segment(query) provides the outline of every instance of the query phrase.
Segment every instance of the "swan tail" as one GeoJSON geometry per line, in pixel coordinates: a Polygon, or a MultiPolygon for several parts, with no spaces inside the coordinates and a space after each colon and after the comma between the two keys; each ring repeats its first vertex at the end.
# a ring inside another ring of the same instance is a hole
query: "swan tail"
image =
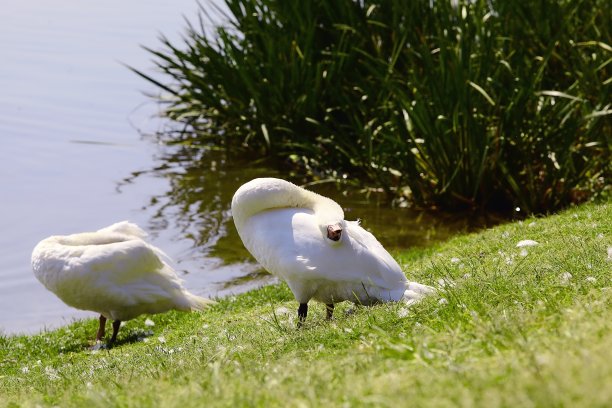
{"type": "Polygon", "coordinates": [[[142,239],[149,235],[142,229],[137,225],[128,221],[121,221],[99,230],[97,232],[117,233],[130,236],[137,237],[142,239]]]}
{"type": "Polygon", "coordinates": [[[191,311],[201,311],[208,307],[217,303],[213,300],[194,295],[190,293],[186,293],[186,297],[191,311]]]}
{"type": "Polygon", "coordinates": [[[414,282],[407,282],[405,286],[406,289],[403,295],[401,300],[405,302],[410,305],[416,303],[426,296],[436,293],[436,289],[430,286],[421,284],[414,282]]]}

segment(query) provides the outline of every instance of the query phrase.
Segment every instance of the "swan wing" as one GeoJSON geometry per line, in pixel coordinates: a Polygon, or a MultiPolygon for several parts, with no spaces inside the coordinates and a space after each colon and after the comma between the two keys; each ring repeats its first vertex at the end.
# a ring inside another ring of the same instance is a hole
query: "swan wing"
{"type": "Polygon", "coordinates": [[[354,283],[365,283],[391,289],[405,284],[406,278],[399,266],[372,234],[360,227],[357,222],[347,222],[345,234],[340,245],[329,246],[322,237],[314,213],[308,210],[295,208],[271,210],[252,216],[240,234],[246,247],[262,265],[272,273],[290,281],[298,280],[309,281],[328,281],[354,283]]]}
{"type": "Polygon", "coordinates": [[[121,234],[133,237],[144,239],[148,234],[142,229],[137,225],[128,221],[121,221],[99,230],[96,233],[100,235],[121,234]]]}
{"type": "Polygon", "coordinates": [[[143,313],[158,313],[174,308],[182,310],[191,310],[190,303],[181,281],[172,268],[160,259],[159,250],[140,239],[134,239],[97,245],[45,245],[34,250],[33,263],[35,272],[43,284],[69,305],[82,309],[96,311],[115,319],[127,320],[143,313]]]}
{"type": "Polygon", "coordinates": [[[353,247],[361,247],[365,257],[373,259],[375,273],[380,280],[390,285],[396,285],[398,281],[403,282],[407,281],[406,277],[401,268],[397,262],[374,236],[374,235],[360,226],[359,222],[355,221],[351,222],[347,222],[347,229],[350,240],[353,247]]]}
{"type": "MultiPolygon", "coordinates": [[[[298,273],[306,274],[310,277],[316,279],[326,279],[338,282],[360,282],[372,284],[379,287],[388,289],[397,288],[398,284],[406,282],[406,278],[398,264],[371,233],[362,228],[357,222],[345,222],[345,232],[340,246],[334,247],[318,245],[310,238],[296,236],[296,249],[299,253],[296,257],[303,268],[298,273]]],[[[298,229],[303,231],[303,227],[298,229]]]]}
{"type": "Polygon", "coordinates": [[[110,248],[106,251],[91,251],[91,254],[85,253],[82,259],[86,266],[83,270],[89,273],[97,278],[94,287],[99,288],[99,293],[113,303],[120,305],[134,306],[141,305],[153,309],[159,307],[168,309],[172,307],[189,310],[188,303],[184,300],[182,283],[173,269],[160,258],[159,250],[143,241],[136,239],[112,245],[117,248],[110,248]]]}

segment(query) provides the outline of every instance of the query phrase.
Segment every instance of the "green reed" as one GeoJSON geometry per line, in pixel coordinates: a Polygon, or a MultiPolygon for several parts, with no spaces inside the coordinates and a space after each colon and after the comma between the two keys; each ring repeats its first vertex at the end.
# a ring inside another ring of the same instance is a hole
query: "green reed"
{"type": "Polygon", "coordinates": [[[165,116],[184,125],[184,130],[161,136],[167,141],[198,146],[216,146],[286,159],[318,178],[358,180],[364,186],[381,188],[394,197],[404,197],[416,205],[452,208],[520,208],[526,212],[546,212],[605,193],[609,181],[611,136],[610,65],[612,51],[609,27],[610,12],[604,0],[544,0],[519,3],[507,0],[445,1],[332,1],[284,2],[272,0],[226,0],[227,20],[212,36],[204,34],[211,24],[207,8],[202,5],[198,23],[187,27],[184,44],[176,45],[162,38],[163,50],[149,49],[164,77],[164,83],[143,72],[136,72],[161,88],[165,116]]]}

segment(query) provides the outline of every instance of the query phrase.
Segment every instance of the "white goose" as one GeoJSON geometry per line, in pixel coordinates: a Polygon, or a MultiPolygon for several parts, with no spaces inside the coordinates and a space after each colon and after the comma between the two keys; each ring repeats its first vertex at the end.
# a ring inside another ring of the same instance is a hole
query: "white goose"
{"type": "Polygon", "coordinates": [[[271,273],[285,280],[300,305],[298,310],[299,326],[303,323],[307,314],[309,300],[313,299],[327,304],[327,318],[332,318],[334,303],[348,300],[358,304],[369,305],[374,303],[403,300],[412,303],[435,290],[431,287],[408,281],[397,263],[372,234],[364,229],[355,221],[345,221],[342,208],[333,200],[302,188],[284,180],[272,178],[257,178],[243,185],[236,192],[232,201],[232,213],[237,230],[245,246],[258,262],[271,273]]]}
{"type": "Polygon", "coordinates": [[[42,284],[68,305],[80,309],[100,312],[99,325],[96,342],[104,338],[106,319],[113,319],[113,333],[109,345],[115,341],[122,321],[128,320],[143,314],[163,313],[172,309],[184,311],[201,310],[213,301],[189,293],[183,286],[175,271],[163,260],[168,258],[161,250],[143,240],[147,234],[135,224],[123,221],[97,231],[63,236],[52,236],[41,241],[34,249],[32,255],[32,267],[35,275],[42,284]]]}

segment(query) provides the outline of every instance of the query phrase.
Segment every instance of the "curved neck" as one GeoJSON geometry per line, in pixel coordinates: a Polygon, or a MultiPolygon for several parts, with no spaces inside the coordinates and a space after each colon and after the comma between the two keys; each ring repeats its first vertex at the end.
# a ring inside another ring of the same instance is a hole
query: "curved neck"
{"type": "Polygon", "coordinates": [[[86,233],[82,233],[60,236],[55,236],[49,237],[46,241],[60,245],[69,247],[73,246],[98,245],[105,245],[129,240],[134,238],[119,234],[102,234],[94,232],[90,232],[86,233]]]}
{"type": "Polygon", "coordinates": [[[264,211],[277,208],[304,208],[312,210],[318,218],[321,225],[338,223],[344,219],[343,209],[333,200],[302,188],[284,180],[272,178],[257,178],[241,186],[234,195],[232,202],[232,215],[239,230],[249,217],[264,211]]]}

